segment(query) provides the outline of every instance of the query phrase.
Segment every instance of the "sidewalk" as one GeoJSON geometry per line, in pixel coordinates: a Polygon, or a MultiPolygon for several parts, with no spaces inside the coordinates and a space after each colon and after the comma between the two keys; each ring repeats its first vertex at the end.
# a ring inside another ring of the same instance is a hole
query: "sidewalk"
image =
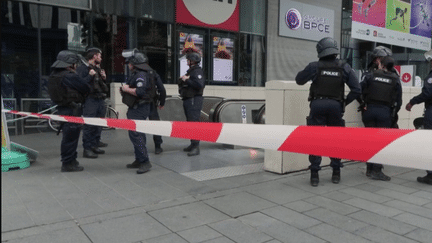
{"type": "Polygon", "coordinates": [[[51,133],[11,136],[12,141],[39,151],[38,160],[27,169],[2,173],[2,242],[56,243],[71,242],[117,243],[134,242],[159,243],[210,242],[215,243],[242,242],[264,242],[273,243],[282,242],[311,243],[328,242],[429,242],[432,238],[432,186],[416,183],[417,176],[425,176],[425,171],[386,166],[385,173],[393,178],[390,182],[374,181],[366,178],[364,163],[345,163],[340,184],[331,184],[331,168],[324,168],[320,173],[320,185],[315,188],[309,185],[309,171],[279,175],[263,171],[264,152],[260,150],[255,158],[251,157],[248,149],[223,150],[220,144],[202,143],[200,156],[188,158],[181,149],[190,143],[186,140],[164,137],[163,154],[155,155],[152,137],[147,134],[147,142],[153,167],[151,171],[142,175],[136,174],[135,169],[127,169],[126,164],[134,161],[132,145],[125,130],[112,130],[103,132],[103,141],[109,143],[105,154],[96,159],[82,159],[82,146],[80,141],[77,159],[86,170],[78,173],[60,173],[60,162],[59,158],[61,137],[51,133]]]}

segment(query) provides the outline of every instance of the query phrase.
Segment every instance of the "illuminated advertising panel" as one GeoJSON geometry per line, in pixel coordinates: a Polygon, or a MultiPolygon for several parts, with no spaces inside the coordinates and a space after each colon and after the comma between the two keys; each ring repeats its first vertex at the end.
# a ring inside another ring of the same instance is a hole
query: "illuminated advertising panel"
{"type": "Polygon", "coordinates": [[[234,40],[230,38],[213,37],[213,81],[233,81],[233,69],[234,47],[234,40]]]}
{"type": "Polygon", "coordinates": [[[395,45],[423,50],[430,50],[431,46],[432,20],[432,0],[353,0],[352,19],[352,37],[358,39],[395,45]]]}
{"type": "Polygon", "coordinates": [[[203,57],[202,59],[204,45],[203,47],[203,39],[204,39],[203,35],[183,32],[179,32],[179,41],[180,49],[179,47],[180,53],[179,52],[180,70],[180,76],[186,75],[186,71],[190,68],[187,64],[186,54],[190,52],[196,52],[200,54],[201,56],[201,61],[199,65],[202,67],[203,63],[203,57]]]}

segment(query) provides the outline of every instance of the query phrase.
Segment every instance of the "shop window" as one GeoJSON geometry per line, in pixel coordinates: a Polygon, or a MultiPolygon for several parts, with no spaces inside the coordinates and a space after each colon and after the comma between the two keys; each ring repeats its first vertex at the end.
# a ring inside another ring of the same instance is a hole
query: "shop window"
{"type": "Polygon", "coordinates": [[[239,59],[238,64],[239,68],[238,83],[239,86],[255,86],[260,87],[265,85],[265,56],[264,47],[265,45],[263,36],[258,36],[247,34],[240,34],[239,53],[239,59]]]}

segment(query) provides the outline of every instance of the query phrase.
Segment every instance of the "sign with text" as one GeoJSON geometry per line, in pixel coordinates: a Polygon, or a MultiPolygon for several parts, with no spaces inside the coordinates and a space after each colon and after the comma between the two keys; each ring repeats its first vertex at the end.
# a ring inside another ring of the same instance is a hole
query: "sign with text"
{"type": "Polygon", "coordinates": [[[404,65],[400,66],[395,66],[395,68],[399,73],[402,86],[410,86],[408,87],[414,86],[415,72],[415,65],[404,65]]]}
{"type": "Polygon", "coordinates": [[[279,11],[279,35],[289,37],[318,41],[326,37],[330,37],[334,38],[334,10],[301,3],[289,0],[280,0],[279,11]]]}
{"type": "Polygon", "coordinates": [[[422,50],[428,50],[431,48],[432,26],[432,1],[428,0],[353,0],[352,19],[352,37],[358,39],[389,44],[394,45],[422,50]]]}

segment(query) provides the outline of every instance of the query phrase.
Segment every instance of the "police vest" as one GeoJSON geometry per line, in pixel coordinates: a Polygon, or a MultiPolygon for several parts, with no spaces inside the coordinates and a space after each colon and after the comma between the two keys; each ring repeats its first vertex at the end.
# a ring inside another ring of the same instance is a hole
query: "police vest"
{"type": "MultiPolygon", "coordinates": [[[[191,87],[185,83],[180,79],[178,84],[179,86],[179,92],[181,97],[184,98],[192,98],[196,96],[202,96],[204,88],[198,89],[191,87]]],[[[187,71],[186,75],[190,75],[191,72],[195,69],[200,68],[200,66],[198,65],[196,65],[192,67],[187,71]]]]}
{"type": "Polygon", "coordinates": [[[152,70],[153,71],[148,71],[150,84],[147,90],[148,96],[149,101],[152,102],[156,102],[156,100],[158,97],[156,85],[156,75],[154,71],[152,70]]]}
{"type": "Polygon", "coordinates": [[[363,92],[364,97],[367,104],[380,104],[393,107],[396,100],[396,87],[399,81],[395,73],[384,72],[381,70],[375,70],[372,75],[372,80],[368,83],[368,87],[363,92]]]}
{"type": "Polygon", "coordinates": [[[91,87],[91,96],[98,98],[105,98],[107,93],[109,92],[108,87],[102,79],[100,73],[101,69],[94,66],[89,66],[90,71],[92,68],[96,73],[94,76],[93,81],[91,87]]]}
{"type": "Polygon", "coordinates": [[[318,70],[317,77],[311,85],[310,92],[310,99],[318,99],[322,98],[331,99],[342,101],[344,100],[344,88],[343,75],[344,71],[343,66],[345,63],[341,61],[335,62],[330,62],[318,61],[318,70]]]}
{"type": "Polygon", "coordinates": [[[76,90],[68,87],[62,84],[62,80],[66,74],[73,73],[73,72],[66,70],[62,70],[60,71],[54,71],[50,76],[48,82],[48,92],[51,99],[55,103],[60,106],[70,106],[72,102],[79,103],[83,103],[85,100],[85,96],[80,93],[76,90]]]}

